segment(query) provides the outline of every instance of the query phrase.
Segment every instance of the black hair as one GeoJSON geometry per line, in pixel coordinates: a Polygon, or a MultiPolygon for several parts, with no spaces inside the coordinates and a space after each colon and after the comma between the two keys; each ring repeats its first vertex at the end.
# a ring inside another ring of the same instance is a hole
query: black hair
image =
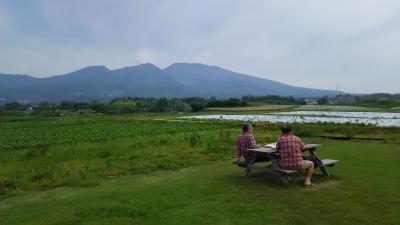
{"type": "Polygon", "coordinates": [[[292,132],[292,126],[288,124],[284,124],[281,128],[281,130],[283,134],[287,134],[291,132],[292,132]]]}
{"type": "Polygon", "coordinates": [[[244,124],[242,127],[243,132],[247,132],[251,126],[250,124],[244,124]]]}

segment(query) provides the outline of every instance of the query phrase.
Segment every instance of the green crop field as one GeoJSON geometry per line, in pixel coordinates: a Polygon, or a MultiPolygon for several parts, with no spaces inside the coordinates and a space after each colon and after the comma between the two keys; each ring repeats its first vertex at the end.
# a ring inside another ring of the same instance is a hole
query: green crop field
{"type": "Polygon", "coordinates": [[[62,120],[52,118],[22,121],[7,121],[0,123],[0,143],[2,143],[0,150],[9,150],[39,146],[48,146],[56,144],[73,144],[85,142],[94,142],[110,140],[121,138],[163,134],[175,134],[181,132],[208,130],[211,126],[198,126],[194,124],[180,123],[176,124],[167,122],[148,121],[145,123],[141,120],[137,120],[133,118],[120,118],[116,117],[110,118],[98,117],[92,116],[95,118],[83,118],[79,119],[75,118],[62,120]]]}
{"type": "MultiPolygon", "coordinates": [[[[255,172],[250,178],[244,177],[244,171],[230,163],[235,155],[235,141],[242,123],[237,121],[182,121],[175,119],[177,115],[163,114],[144,116],[143,115],[108,116],[30,117],[0,117],[0,224],[197,224],[315,224],[399,224],[400,206],[400,176],[398,163],[400,159],[400,128],[379,128],[370,126],[320,124],[294,124],[296,133],[306,141],[323,144],[318,153],[323,158],[333,158],[342,161],[331,170],[332,178],[322,177],[318,171],[313,179],[317,187],[307,191],[301,186],[302,174],[295,175],[292,185],[285,186],[276,178],[255,172]],[[348,141],[331,140],[331,137],[350,136],[356,138],[348,141]]],[[[275,141],[279,134],[279,124],[254,123],[255,135],[259,143],[267,143],[275,141]]]]}

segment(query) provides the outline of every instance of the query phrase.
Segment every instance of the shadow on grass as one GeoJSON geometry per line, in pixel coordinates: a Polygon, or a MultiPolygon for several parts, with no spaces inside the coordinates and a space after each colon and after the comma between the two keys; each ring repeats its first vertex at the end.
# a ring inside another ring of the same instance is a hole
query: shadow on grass
{"type": "MultiPolygon", "coordinates": [[[[276,175],[258,171],[252,171],[249,176],[246,176],[244,168],[241,174],[239,170],[238,172],[227,174],[225,177],[227,181],[233,183],[238,186],[261,186],[268,187],[276,189],[277,188],[289,189],[290,188],[303,187],[305,173],[299,172],[290,176],[290,184],[288,185],[284,184],[280,179],[280,177],[276,175]]],[[[313,175],[312,182],[316,185],[317,189],[319,187],[333,186],[331,185],[336,184],[340,181],[340,178],[334,175],[330,175],[329,177],[325,176],[317,169],[313,175]]]]}

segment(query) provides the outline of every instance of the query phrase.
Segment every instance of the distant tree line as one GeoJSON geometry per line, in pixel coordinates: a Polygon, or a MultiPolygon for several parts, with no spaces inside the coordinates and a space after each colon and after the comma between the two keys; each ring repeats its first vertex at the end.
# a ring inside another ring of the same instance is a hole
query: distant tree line
{"type": "Polygon", "coordinates": [[[302,98],[295,98],[291,96],[268,95],[267,95],[265,96],[243,96],[242,99],[243,101],[252,102],[256,102],[269,104],[282,105],[287,105],[304,104],[304,99],[302,98]]]}
{"type": "Polygon", "coordinates": [[[396,107],[400,106],[400,94],[396,94],[378,93],[374,93],[376,94],[372,94],[363,96],[357,96],[355,99],[355,104],[362,106],[377,107],[396,107]]]}
{"type": "Polygon", "coordinates": [[[89,102],[76,102],[68,100],[64,100],[57,104],[46,102],[42,102],[37,105],[25,104],[26,103],[13,102],[7,103],[1,107],[2,110],[9,111],[28,111],[33,114],[50,115],[59,113],[63,111],[67,111],[83,113],[87,113],[91,112],[107,114],[120,114],[142,112],[146,113],[155,112],[186,112],[193,111],[195,112],[204,110],[207,107],[229,107],[246,106],[247,102],[236,98],[232,98],[225,100],[218,100],[213,97],[208,99],[195,97],[191,98],[176,99],[158,98],[120,97],[122,98],[116,98],[108,102],[102,102],[94,100],[89,102]]]}
{"type": "MultiPolygon", "coordinates": [[[[163,112],[196,112],[201,111],[209,107],[241,107],[246,106],[250,103],[257,103],[289,105],[299,105],[304,104],[304,99],[291,97],[272,95],[264,96],[243,96],[242,98],[216,99],[215,97],[207,98],[203,98],[195,97],[178,99],[156,98],[126,97],[116,98],[108,102],[102,102],[94,100],[89,102],[76,102],[68,100],[61,101],[59,104],[44,102],[34,105],[16,102],[9,102],[0,107],[0,113],[9,112],[29,112],[30,114],[53,115],[66,111],[82,113],[93,113],[114,114],[163,112]]],[[[395,107],[400,106],[400,94],[379,94],[374,94],[361,96],[347,95],[341,95],[334,97],[329,97],[325,96],[318,99],[318,104],[346,104],[346,100],[351,100],[351,105],[360,105],[382,107],[395,107]],[[336,98],[343,102],[337,101],[333,103],[336,98]]]]}

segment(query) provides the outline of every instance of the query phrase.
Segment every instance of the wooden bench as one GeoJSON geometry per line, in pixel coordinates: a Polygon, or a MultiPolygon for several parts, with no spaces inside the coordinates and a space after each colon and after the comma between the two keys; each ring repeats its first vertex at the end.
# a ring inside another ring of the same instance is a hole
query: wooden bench
{"type": "Polygon", "coordinates": [[[332,167],[337,163],[339,162],[339,160],[329,159],[323,159],[322,161],[321,159],[323,166],[332,167]]]}

